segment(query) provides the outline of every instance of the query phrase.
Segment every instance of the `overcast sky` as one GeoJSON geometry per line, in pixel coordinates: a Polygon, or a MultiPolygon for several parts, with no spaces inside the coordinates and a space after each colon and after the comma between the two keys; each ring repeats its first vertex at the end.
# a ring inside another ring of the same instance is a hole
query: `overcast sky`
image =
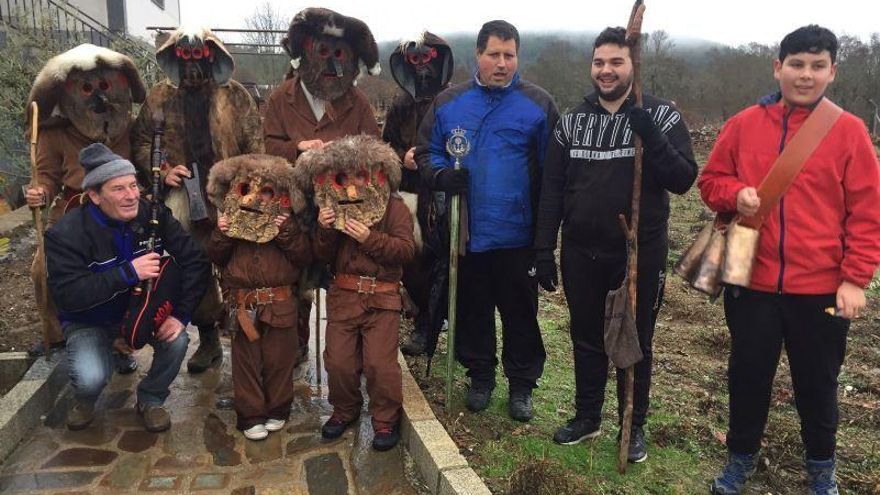
{"type": "MultiPolygon", "coordinates": [[[[630,0],[540,0],[536,1],[448,0],[433,2],[426,0],[340,0],[303,3],[279,0],[270,0],[281,16],[289,21],[296,12],[308,6],[320,6],[332,9],[342,14],[359,18],[368,24],[378,41],[396,40],[425,28],[440,35],[458,32],[477,32],[484,21],[501,18],[513,23],[521,32],[536,31],[596,31],[608,25],[624,25],[632,5],[630,0]]],[[[645,31],[664,29],[674,38],[699,38],[732,45],[754,42],[769,44],[777,42],[786,33],[800,26],[811,23],[821,24],[840,34],[856,35],[866,41],[871,32],[880,32],[880,0],[646,0],[645,31]]],[[[245,26],[244,20],[262,0],[247,2],[227,0],[180,0],[182,22],[225,28],[241,28],[245,26]]]]}

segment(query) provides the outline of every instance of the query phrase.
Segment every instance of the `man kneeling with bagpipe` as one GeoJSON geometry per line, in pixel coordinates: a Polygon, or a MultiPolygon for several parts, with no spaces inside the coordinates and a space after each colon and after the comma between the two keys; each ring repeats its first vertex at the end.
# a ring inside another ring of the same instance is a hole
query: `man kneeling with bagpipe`
{"type": "Polygon", "coordinates": [[[77,403],[68,416],[68,427],[73,430],[86,428],[93,419],[95,402],[112,375],[111,348],[138,348],[150,343],[154,350],[152,367],[137,387],[137,412],[143,419],[146,431],[157,432],[170,428],[170,417],[162,406],[187,350],[188,338],[185,328],[205,289],[210,266],[204,255],[167,209],[156,200],[151,204],[141,199],[134,166],[102,144],[96,142],[80,151],[80,160],[86,172],[82,185],[90,202],[84,207],[71,211],[45,233],[49,289],[57,304],[63,333],[67,341],[68,370],[77,403]],[[171,257],[159,256],[165,250],[171,257]]]}

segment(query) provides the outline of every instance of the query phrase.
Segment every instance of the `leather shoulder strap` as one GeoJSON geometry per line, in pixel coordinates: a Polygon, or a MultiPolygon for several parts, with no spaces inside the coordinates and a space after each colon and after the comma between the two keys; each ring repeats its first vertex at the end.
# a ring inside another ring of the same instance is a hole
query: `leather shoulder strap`
{"type": "Polygon", "coordinates": [[[796,134],[785,147],[783,151],[777,158],[770,171],[758,187],[757,192],[761,202],[758,212],[753,216],[740,219],[740,224],[756,229],[760,228],[766,218],[784,194],[794,181],[808,159],[822,141],[843,112],[841,108],[824,96],[796,134]]]}

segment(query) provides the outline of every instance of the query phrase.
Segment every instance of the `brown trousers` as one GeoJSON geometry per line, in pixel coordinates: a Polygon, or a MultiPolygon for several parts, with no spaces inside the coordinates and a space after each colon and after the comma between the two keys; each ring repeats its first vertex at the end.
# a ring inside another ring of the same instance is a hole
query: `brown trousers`
{"type": "Polygon", "coordinates": [[[328,400],[334,408],[334,414],[348,420],[358,416],[363,400],[360,390],[361,373],[365,374],[369,401],[369,407],[374,428],[396,424],[399,418],[402,401],[402,372],[397,360],[400,312],[391,310],[375,309],[343,321],[328,321],[326,330],[325,365],[328,377],[329,395],[328,400]]]}
{"type": "Polygon", "coordinates": [[[298,297],[295,301],[297,308],[297,313],[298,317],[297,322],[297,329],[299,349],[308,349],[311,329],[310,319],[310,315],[313,303],[312,297],[298,297]]]}
{"type": "Polygon", "coordinates": [[[232,338],[232,373],[235,409],[237,416],[237,428],[242,431],[258,424],[265,423],[267,419],[276,419],[287,420],[290,414],[294,393],[292,376],[298,353],[298,342],[296,329],[292,327],[286,328],[273,327],[257,321],[257,328],[262,337],[253,342],[249,341],[242,332],[237,332],[232,338]]]}

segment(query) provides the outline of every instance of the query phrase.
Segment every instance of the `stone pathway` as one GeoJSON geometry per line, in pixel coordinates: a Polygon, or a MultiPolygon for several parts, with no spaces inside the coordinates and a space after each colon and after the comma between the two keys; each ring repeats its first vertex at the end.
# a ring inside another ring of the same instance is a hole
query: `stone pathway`
{"type": "MultiPolygon", "coordinates": [[[[327,442],[320,437],[320,427],[332,411],[326,400],[326,387],[317,386],[314,345],[305,377],[295,382],[296,396],[290,420],[285,428],[261,442],[249,442],[235,428],[234,411],[217,409],[217,398],[231,395],[229,343],[226,339],[224,365],[199,375],[188,375],[185,364],[172,387],[166,406],[172,417],[172,428],[167,432],[156,434],[145,432],[134,410],[136,384],[149,368],[152,353],[149,347],[138,352],[139,371],[131,376],[116,375],[98,401],[96,419],[89,428],[75,433],[66,429],[64,419],[71,402],[69,397],[62,399],[40,427],[21,443],[0,468],[0,493],[45,493],[74,495],[145,492],[192,493],[345,495],[350,494],[415,495],[421,493],[407,480],[413,470],[407,454],[399,447],[383,454],[370,449],[372,434],[368,413],[364,410],[358,428],[353,428],[337,441],[327,442]]],[[[196,348],[197,332],[190,327],[190,355],[196,348]]]]}

